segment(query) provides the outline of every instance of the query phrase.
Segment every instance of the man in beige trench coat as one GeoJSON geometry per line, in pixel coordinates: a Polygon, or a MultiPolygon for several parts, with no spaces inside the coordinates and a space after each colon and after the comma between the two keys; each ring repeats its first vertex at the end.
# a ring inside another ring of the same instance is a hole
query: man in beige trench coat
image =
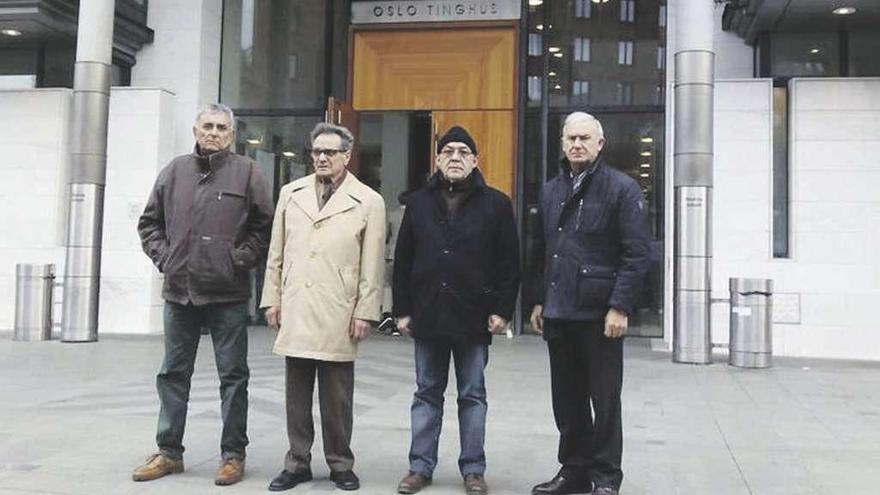
{"type": "Polygon", "coordinates": [[[372,323],[379,320],[383,285],[385,226],[385,206],[381,196],[358,180],[346,167],[351,157],[353,136],[345,127],[320,122],[310,134],[315,173],[286,185],[281,189],[275,213],[261,304],[270,326],[278,330],[273,352],[286,357],[286,394],[289,447],[282,472],[269,484],[269,491],[286,490],[312,479],[310,464],[313,439],[312,401],[315,379],[317,375],[325,458],[331,470],[330,479],[342,490],[359,489],[359,481],[353,470],[354,457],[350,447],[353,417],[354,363],[358,342],[368,336],[372,323]]]}

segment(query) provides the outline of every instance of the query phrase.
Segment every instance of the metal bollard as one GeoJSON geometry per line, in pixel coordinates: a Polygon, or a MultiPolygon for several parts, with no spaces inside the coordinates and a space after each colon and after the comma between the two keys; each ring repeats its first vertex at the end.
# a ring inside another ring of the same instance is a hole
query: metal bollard
{"type": "Polygon", "coordinates": [[[50,340],[52,329],[52,304],[55,274],[55,264],[16,264],[16,290],[15,319],[13,340],[24,341],[50,340]]]}
{"type": "Polygon", "coordinates": [[[730,292],[730,326],[729,365],[750,368],[766,368],[772,365],[772,302],[773,280],[765,279],[731,278],[729,282],[730,292]]]}

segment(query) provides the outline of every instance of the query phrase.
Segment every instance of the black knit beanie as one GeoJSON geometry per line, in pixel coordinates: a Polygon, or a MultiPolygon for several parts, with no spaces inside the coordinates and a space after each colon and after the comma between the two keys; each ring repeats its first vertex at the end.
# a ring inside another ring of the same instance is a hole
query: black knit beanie
{"type": "Polygon", "coordinates": [[[467,145],[475,156],[478,154],[476,143],[466,129],[460,126],[454,125],[438,140],[436,152],[439,154],[445,145],[451,142],[459,142],[467,145]]]}

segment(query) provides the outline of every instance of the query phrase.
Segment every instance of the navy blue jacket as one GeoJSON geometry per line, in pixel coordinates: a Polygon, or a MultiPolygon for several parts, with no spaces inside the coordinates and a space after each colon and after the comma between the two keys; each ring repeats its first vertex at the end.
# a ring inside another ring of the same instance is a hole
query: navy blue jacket
{"type": "Polygon", "coordinates": [[[488,332],[488,317],[494,313],[510,321],[514,312],[520,277],[518,238],[511,200],[502,192],[487,186],[479,170],[474,169],[475,187],[458,208],[452,220],[448,218],[439,193],[442,182],[438,172],[426,186],[409,195],[395,250],[393,277],[393,315],[398,316],[412,316],[411,331],[415,338],[450,337],[463,337],[479,342],[491,342],[491,336],[488,332]]]}
{"type": "Polygon", "coordinates": [[[584,321],[603,321],[610,306],[631,315],[635,307],[648,269],[650,234],[646,203],[638,183],[627,175],[604,164],[600,156],[595,165],[596,169],[573,192],[570,165],[564,160],[560,173],[544,185],[542,189],[539,236],[537,244],[539,292],[542,296],[544,318],[584,321]]]}

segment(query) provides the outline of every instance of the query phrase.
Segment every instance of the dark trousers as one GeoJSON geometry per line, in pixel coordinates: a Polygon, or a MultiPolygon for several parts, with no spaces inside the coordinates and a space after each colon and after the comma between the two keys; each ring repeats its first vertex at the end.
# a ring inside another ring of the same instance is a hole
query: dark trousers
{"type": "Polygon", "coordinates": [[[354,463],[354,457],[350,447],[353,423],[354,362],[333,362],[308,359],[287,357],[285,361],[286,367],[286,392],[287,426],[289,446],[284,465],[286,470],[292,472],[310,470],[311,448],[314,440],[313,401],[315,379],[317,375],[321,425],[325,459],[331,471],[336,472],[351,470],[354,463]]]}
{"type": "Polygon", "coordinates": [[[544,320],[550,359],[553,412],[560,435],[558,459],[569,476],[586,476],[597,485],[619,488],[623,477],[621,468],[622,450],[621,394],[623,374],[623,340],[604,337],[604,322],[584,322],[557,320],[544,320]]]}
{"type": "Polygon", "coordinates": [[[221,452],[224,459],[236,458],[243,459],[248,441],[246,430],[247,422],[249,369],[247,363],[248,343],[247,334],[248,312],[246,303],[211,304],[202,306],[182,305],[167,301],[164,308],[165,354],[161,369],[156,378],[156,382],[160,403],[160,411],[156,438],[160,452],[169,457],[179,459],[184,451],[183,440],[193,370],[202,327],[208,329],[212,338],[216,364],[220,381],[221,408],[223,427],[221,438],[221,452]]]}
{"type": "Polygon", "coordinates": [[[483,475],[486,469],[484,446],[487,409],[487,396],[485,384],[484,371],[488,361],[488,344],[438,338],[434,339],[414,339],[416,381],[417,387],[411,408],[412,441],[409,455],[410,471],[431,477],[438,461],[438,448],[443,416],[444,394],[449,376],[450,354],[454,360],[458,395],[457,402],[461,449],[458,464],[462,476],[473,474],[483,475]]]}

